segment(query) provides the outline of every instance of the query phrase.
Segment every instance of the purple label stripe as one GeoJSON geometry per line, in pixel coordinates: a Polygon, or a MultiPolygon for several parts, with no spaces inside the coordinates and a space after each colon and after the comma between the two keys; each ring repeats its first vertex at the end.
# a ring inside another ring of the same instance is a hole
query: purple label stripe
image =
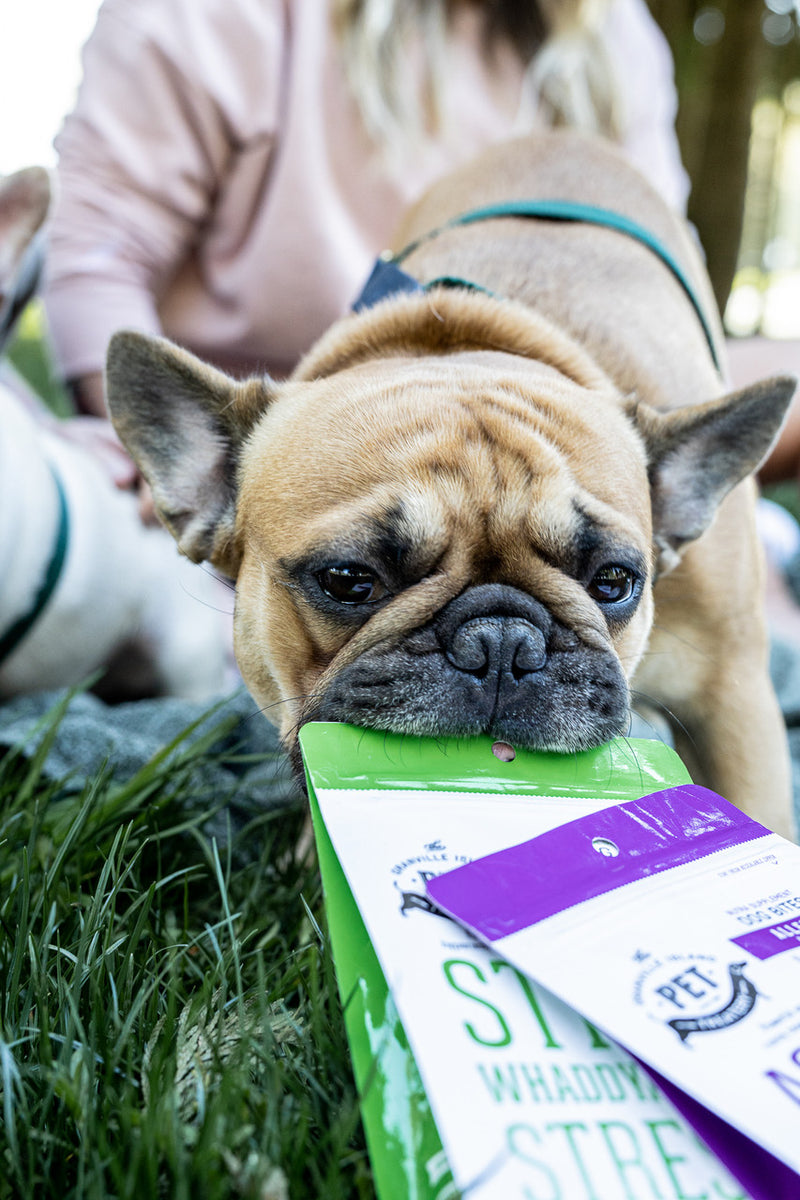
{"type": "Polygon", "coordinates": [[[784,952],[798,949],[800,945],[800,918],[791,918],[729,940],[744,949],[758,959],[764,960],[784,952]]]}
{"type": "Polygon", "coordinates": [[[524,843],[473,862],[430,880],[426,887],[435,904],[488,941],[496,941],[577,904],[643,878],[689,863],[706,855],[768,835],[769,831],[710,790],[691,784],[675,787],[577,819],[524,843]]]}

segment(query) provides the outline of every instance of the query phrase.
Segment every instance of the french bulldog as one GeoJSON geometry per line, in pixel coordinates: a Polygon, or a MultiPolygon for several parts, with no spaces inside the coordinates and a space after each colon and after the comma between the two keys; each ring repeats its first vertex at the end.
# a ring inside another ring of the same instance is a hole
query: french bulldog
{"type": "MultiPolygon", "coordinates": [[[[79,436],[84,418],[55,420],[10,370],[0,389],[0,697],[82,683],[97,670],[105,671],[97,690],[112,699],[166,693],[196,700],[208,699],[228,684],[228,594],[222,583],[179,556],[169,535],[162,528],[146,528],[139,518],[136,496],[115,487],[108,471],[79,436]]],[[[11,337],[16,318],[34,291],[39,262],[36,243],[47,214],[50,196],[49,175],[40,168],[28,168],[0,181],[0,348],[11,337]]]]}
{"type": "Polygon", "coordinates": [[[614,148],[576,134],[555,132],[499,145],[433,187],[409,213],[395,239],[395,259],[417,290],[393,291],[335,322],[285,382],[260,377],[237,382],[171,343],[123,330],[112,338],[107,363],[108,397],[116,430],[150,484],[161,518],[189,559],[209,561],[236,582],[235,643],[240,672],[257,702],[280,727],[290,750],[304,721],[327,720],[426,736],[486,734],[515,746],[569,753],[595,747],[628,730],[632,698],[646,697],[674,722],[676,746],[694,776],[782,834],[793,836],[785,730],[768,675],[760,550],[754,530],[754,473],[777,437],[796,383],[781,377],[729,395],[720,368],[723,337],[700,256],[688,229],[614,148]],[[534,198],[613,214],[612,223],[499,215],[457,222],[480,207],[534,198]]]}

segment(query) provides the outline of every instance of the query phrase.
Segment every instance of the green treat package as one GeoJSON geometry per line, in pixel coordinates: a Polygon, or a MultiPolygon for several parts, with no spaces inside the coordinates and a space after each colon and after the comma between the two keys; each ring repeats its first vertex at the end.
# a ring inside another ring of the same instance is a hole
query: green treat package
{"type": "Polygon", "coordinates": [[[591,812],[690,781],[675,752],[657,741],[621,738],[593,751],[570,755],[513,751],[487,738],[434,740],[377,732],[334,723],[311,723],[300,734],[334,958],[377,1193],[381,1200],[445,1200],[467,1193],[472,1200],[677,1200],[683,1195],[711,1194],[736,1200],[744,1195],[632,1059],[554,996],[499,960],[435,910],[425,894],[426,879],[591,812]]]}

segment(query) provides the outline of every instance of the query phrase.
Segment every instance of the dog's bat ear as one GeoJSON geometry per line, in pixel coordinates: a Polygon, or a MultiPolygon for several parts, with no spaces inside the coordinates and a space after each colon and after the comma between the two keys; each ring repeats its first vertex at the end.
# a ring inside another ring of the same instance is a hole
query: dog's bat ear
{"type": "Polygon", "coordinates": [[[640,404],[633,414],[647,446],[655,542],[660,556],[659,569],[662,573],[676,564],[683,546],[701,535],[708,528],[720,503],[733,487],[757,470],[775,444],[798,382],[790,377],[776,377],[701,405],[660,412],[640,404]]]}
{"type": "Polygon", "coordinates": [[[106,364],[106,395],[113,426],[151,488],[158,516],[174,536],[182,553],[197,563],[206,560],[234,579],[241,559],[235,543],[236,477],[240,445],[270,400],[272,384],[268,377],[239,383],[166,340],[124,330],[111,337],[106,364]]]}

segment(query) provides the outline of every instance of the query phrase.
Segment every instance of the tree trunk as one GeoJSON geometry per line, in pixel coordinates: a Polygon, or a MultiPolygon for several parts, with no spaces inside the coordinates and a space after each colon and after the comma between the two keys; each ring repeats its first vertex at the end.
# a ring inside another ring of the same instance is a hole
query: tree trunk
{"type": "Polygon", "coordinates": [[[712,45],[701,45],[692,32],[697,11],[706,6],[695,0],[650,0],[651,9],[665,32],[675,59],[679,106],[677,129],[683,159],[692,183],[688,217],[696,227],[706,254],[709,273],[720,310],[724,309],[734,275],[741,232],[748,159],[751,113],[766,60],[767,45],[762,37],[761,24],[765,9],[763,0],[718,0],[715,5],[725,20],[724,34],[712,45]]]}

